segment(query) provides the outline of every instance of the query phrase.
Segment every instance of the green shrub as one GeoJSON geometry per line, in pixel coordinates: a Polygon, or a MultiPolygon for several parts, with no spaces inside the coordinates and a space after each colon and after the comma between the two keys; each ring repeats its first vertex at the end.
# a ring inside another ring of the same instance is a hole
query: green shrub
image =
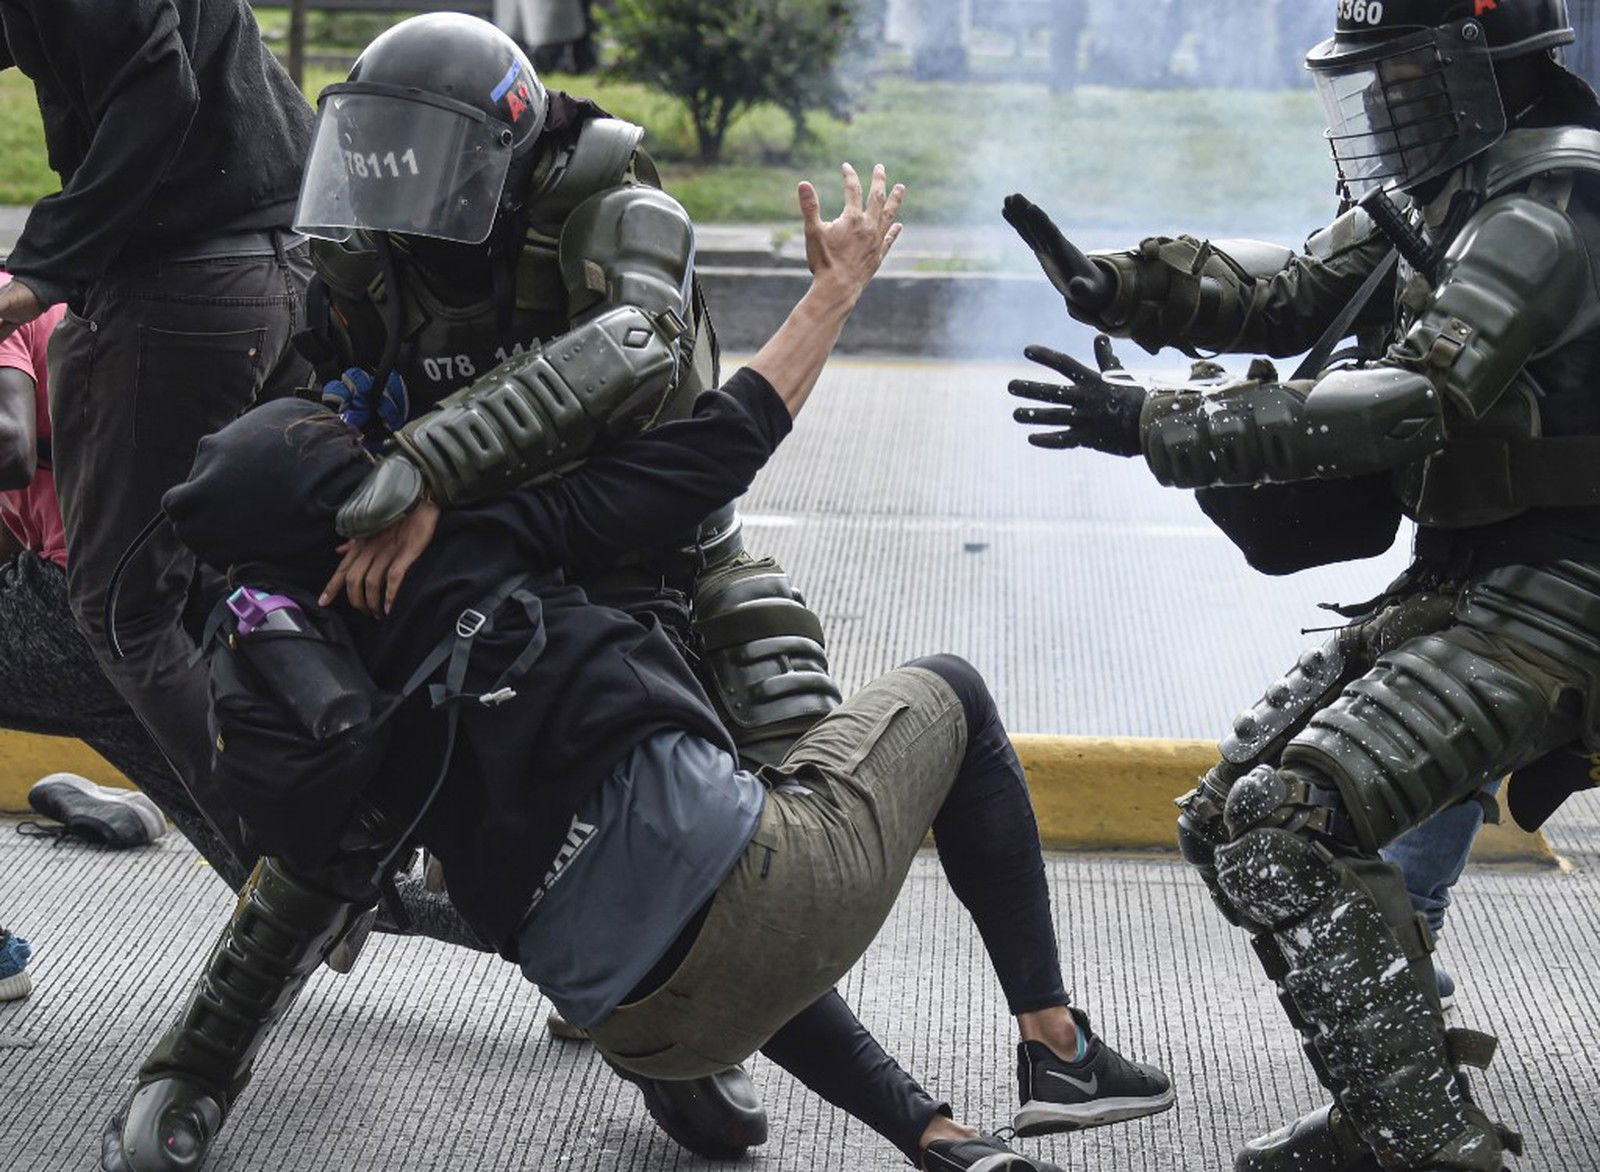
{"type": "Polygon", "coordinates": [[[730,124],[743,113],[764,102],[776,105],[790,117],[797,142],[807,138],[806,113],[821,109],[837,115],[845,110],[849,94],[836,72],[842,56],[856,43],[855,4],[850,0],[725,0],[712,6],[701,0],[619,0],[606,26],[616,48],[615,73],[657,88],[686,105],[693,125],[701,162],[719,162],[730,124]]]}

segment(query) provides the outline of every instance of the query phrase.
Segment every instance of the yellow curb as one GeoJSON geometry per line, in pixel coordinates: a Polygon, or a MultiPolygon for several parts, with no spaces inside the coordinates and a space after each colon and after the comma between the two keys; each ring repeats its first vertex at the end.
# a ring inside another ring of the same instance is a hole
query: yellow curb
{"type": "MultiPolygon", "coordinates": [[[[1044,845],[1049,849],[1076,851],[1131,850],[1176,851],[1174,800],[1189,789],[1218,760],[1214,743],[1208,741],[1020,735],[1013,739],[1027,775],[1044,845]]],[[[93,750],[73,739],[0,731],[0,812],[27,812],[26,790],[41,777],[60,770],[78,773],[104,785],[128,786],[127,781],[93,750]]],[[[1485,827],[1474,847],[1474,861],[1557,867],[1562,863],[1542,834],[1529,834],[1508,823],[1485,827]]]]}
{"type": "Polygon", "coordinates": [[[6,730],[0,732],[0,812],[28,812],[27,791],[40,778],[55,772],[72,772],[104,785],[131,788],[130,783],[101,756],[81,741],[70,738],[45,736],[6,730]]]}
{"type": "MultiPolygon", "coordinates": [[[[1218,759],[1216,745],[1209,741],[1021,735],[1012,738],[1027,774],[1043,842],[1048,849],[1063,850],[1177,850],[1174,800],[1189,790],[1218,759]]],[[[1475,845],[1473,859],[1478,862],[1560,867],[1561,861],[1542,834],[1529,834],[1508,822],[1485,827],[1475,845]]]]}

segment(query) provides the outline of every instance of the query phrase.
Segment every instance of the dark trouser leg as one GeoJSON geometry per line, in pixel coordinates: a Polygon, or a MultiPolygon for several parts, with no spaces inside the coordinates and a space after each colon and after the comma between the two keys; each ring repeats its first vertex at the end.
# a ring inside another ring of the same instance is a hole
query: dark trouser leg
{"type": "Polygon", "coordinates": [[[1067,1005],[1038,830],[1024,774],[988,689],[974,668],[953,656],[933,656],[908,664],[937,673],[955,691],[963,706],[968,730],[965,757],[932,825],[941,863],[953,890],[974,919],[1013,1015],[1067,1005]]]}
{"type": "MultiPolygon", "coordinates": [[[[965,761],[933,824],[941,861],[958,896],[974,916],[1014,1012],[1065,1004],[1037,829],[1021,769],[981,675],[957,658],[935,655],[909,664],[937,673],[955,690],[966,712],[968,735],[965,761]]],[[[866,1123],[918,1164],[921,1158],[920,1139],[935,1114],[949,1114],[949,1106],[933,1099],[883,1050],[834,989],[789,1021],[761,1050],[823,1098],[866,1123]]]]}
{"type": "Polygon", "coordinates": [[[24,551],[0,569],[0,727],[49,735],[81,738],[157,803],[163,813],[197,847],[220,876],[236,891],[248,875],[248,867],[200,812],[141,723],[107,679],[70,612],[65,571],[24,551]]]}
{"type": "Polygon", "coordinates": [[[139,1070],[136,1090],[125,1113],[112,1120],[103,1139],[102,1166],[110,1172],[177,1172],[197,1168],[235,1099],[250,1079],[250,1066],[270,1027],[283,1015],[357,906],[295,878],[272,859],[261,860],[177,1022],[161,1039],[139,1070]],[[307,932],[307,924],[322,925],[319,931],[307,932]]]}
{"type": "MultiPolygon", "coordinates": [[[[1427,930],[1415,914],[1397,870],[1375,857],[1380,846],[1496,777],[1573,738],[1576,723],[1558,699],[1579,678],[1504,638],[1458,626],[1445,634],[1415,638],[1387,656],[1311,720],[1283,751],[1281,767],[1261,766],[1232,786],[1225,814],[1232,842],[1216,851],[1219,889],[1242,921],[1271,933],[1281,962],[1275,974],[1311,1041],[1311,1056],[1350,1124],[1384,1168],[1501,1169],[1502,1137],[1468,1101],[1439,1009],[1427,930]]],[[[1240,1168],[1318,1168],[1285,1149],[1263,1144],[1240,1155],[1240,1168]]]]}
{"type": "Polygon", "coordinates": [[[934,1116],[951,1114],[947,1104],[935,1101],[886,1052],[834,989],[796,1016],[764,1045],[761,1052],[826,1101],[856,1117],[895,1145],[915,1164],[921,1164],[920,1138],[934,1116]]]}
{"type": "Polygon", "coordinates": [[[188,474],[199,439],[223,426],[259,398],[285,393],[301,380],[303,366],[288,343],[301,321],[309,266],[303,248],[283,258],[271,255],[155,265],[102,279],[89,291],[83,317],[69,315],[52,338],[50,357],[55,466],[69,553],[69,585],[73,612],[111,680],[152,734],[197,802],[230,842],[238,840],[232,819],[209,785],[205,671],[188,660],[194,646],[180,625],[193,576],[192,562],[168,530],[159,534],[128,569],[119,604],[118,631],[128,657],[114,660],[108,647],[105,602],[112,571],[132,538],[157,514],[163,492],[188,474]]]}

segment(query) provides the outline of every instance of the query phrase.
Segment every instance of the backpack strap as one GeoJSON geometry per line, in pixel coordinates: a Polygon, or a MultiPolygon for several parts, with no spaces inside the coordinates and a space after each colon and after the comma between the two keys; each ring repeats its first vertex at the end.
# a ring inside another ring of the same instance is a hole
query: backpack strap
{"type": "Polygon", "coordinates": [[[380,884],[393,884],[391,869],[440,793],[449,771],[459,727],[461,701],[472,700],[493,707],[517,695],[511,685],[522,678],[547,647],[541,600],[529,585],[533,574],[519,574],[506,579],[478,603],[462,612],[453,628],[427,655],[410,676],[393,703],[378,719],[378,724],[387,719],[442,666],[446,666],[444,683],[429,685],[431,707],[446,709],[446,736],[438,772],[425,800],[420,805],[411,821],[379,868],[380,884]],[[493,629],[495,615],[507,600],[519,602],[534,628],[523,650],[503,672],[489,691],[479,694],[465,693],[463,685],[476,637],[493,629]]]}

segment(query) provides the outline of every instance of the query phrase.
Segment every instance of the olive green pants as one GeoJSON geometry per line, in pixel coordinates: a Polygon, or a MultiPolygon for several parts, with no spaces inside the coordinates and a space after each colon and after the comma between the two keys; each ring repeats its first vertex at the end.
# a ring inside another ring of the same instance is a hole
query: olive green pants
{"type": "Polygon", "coordinates": [[[789,1020],[827,991],[859,960],[886,921],[914,858],[955,779],[966,750],[966,718],[956,695],[938,675],[921,668],[903,668],[878,678],[807,732],[779,765],[760,772],[769,792],[757,831],[735,868],[718,889],[698,936],[676,972],[656,991],[615,1011],[590,1032],[597,1047],[616,1064],[648,1078],[675,1080],[703,1077],[739,1063],[763,1046],[789,1020]]]}

